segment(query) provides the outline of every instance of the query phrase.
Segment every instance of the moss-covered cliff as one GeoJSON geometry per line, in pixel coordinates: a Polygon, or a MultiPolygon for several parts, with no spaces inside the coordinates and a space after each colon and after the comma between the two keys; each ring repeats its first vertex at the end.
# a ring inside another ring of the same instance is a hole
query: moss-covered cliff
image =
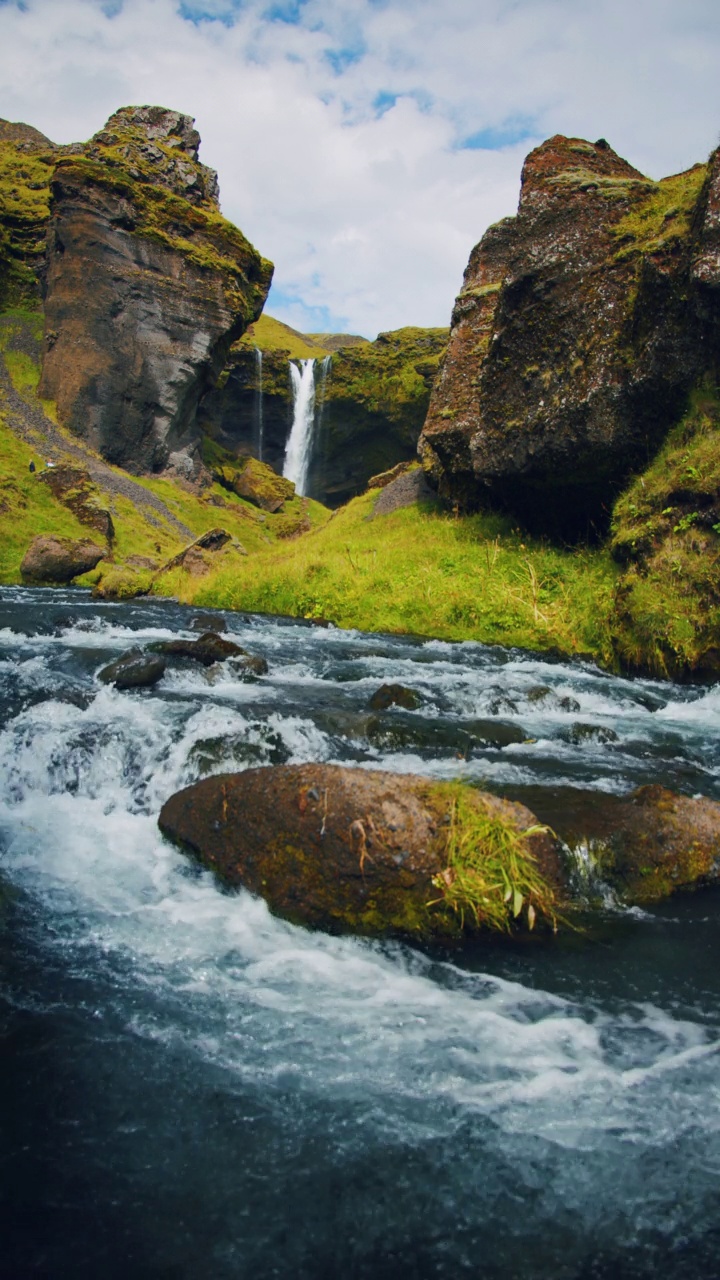
{"type": "Polygon", "coordinates": [[[218,376],[231,344],[261,312],[273,269],[219,212],[216,175],[197,161],[199,138],[189,117],[159,108],[126,108],[116,113],[79,155],[60,157],[53,173],[45,306],[46,344],[41,393],[57,402],[59,419],[109,459],[137,471],[160,471],[169,465],[181,475],[192,476],[200,466],[195,414],[199,398],[218,376]]]}
{"type": "Polygon", "coordinates": [[[49,217],[50,181],[60,149],[32,127],[0,120],[0,311],[16,306],[39,307],[41,294],[41,278],[44,270],[47,227],[49,217]]]}
{"type": "Polygon", "coordinates": [[[708,163],[655,184],[614,153],[606,142],[554,137],[530,154],[524,166],[518,215],[489,229],[472,254],[453,313],[451,337],[420,442],[425,464],[443,491],[470,506],[489,501],[505,506],[536,531],[579,537],[608,528],[611,504],[631,474],[649,463],[683,412],[691,389],[703,378],[717,376],[720,323],[718,252],[719,159],[716,152],[708,163]]]}

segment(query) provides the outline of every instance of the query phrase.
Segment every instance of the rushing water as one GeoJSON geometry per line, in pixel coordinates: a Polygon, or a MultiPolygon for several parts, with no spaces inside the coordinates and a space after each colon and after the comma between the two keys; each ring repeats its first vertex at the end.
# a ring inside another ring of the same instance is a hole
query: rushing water
{"type": "Polygon", "coordinates": [[[155,819],[165,797],[204,773],[280,761],[327,760],[468,779],[516,794],[561,794],[566,787],[618,793],[650,780],[720,796],[720,692],[609,677],[586,663],[549,663],[517,651],[327,630],[279,620],[227,615],[231,634],[270,663],[269,676],[245,681],[228,671],[177,670],[151,690],[126,695],[97,684],[97,668],[129,646],[184,631],[192,612],[170,603],[96,604],[84,593],[5,589],[0,600],[0,876],[2,1192],[0,1266],[2,1278],[187,1280],[481,1277],[496,1280],[678,1279],[720,1276],[720,894],[699,893],[652,912],[614,912],[597,935],[526,948],[482,945],[451,955],[309,933],[275,919],[248,894],[228,895],[160,838],[155,819]],[[392,711],[368,724],[367,697],[384,679],[408,683],[424,697],[418,713],[392,711]]]}
{"type": "Polygon", "coordinates": [[[314,359],[304,359],[297,365],[290,361],[290,373],[293,396],[293,419],[287,444],[283,472],[284,476],[295,483],[297,493],[305,496],[313,445],[315,400],[314,359]]]}

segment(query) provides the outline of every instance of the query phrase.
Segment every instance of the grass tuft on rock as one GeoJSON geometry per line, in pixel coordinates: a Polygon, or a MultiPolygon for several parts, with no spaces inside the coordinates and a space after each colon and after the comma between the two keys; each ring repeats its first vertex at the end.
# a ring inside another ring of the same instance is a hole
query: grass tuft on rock
{"type": "Polygon", "coordinates": [[[548,832],[546,826],[536,825],[522,830],[502,816],[489,810],[481,798],[461,783],[439,784],[434,791],[449,804],[445,868],[432,881],[441,894],[438,902],[449,908],[459,917],[462,929],[468,923],[495,931],[510,932],[514,927],[524,926],[532,931],[539,916],[556,931],[558,918],[556,892],[542,874],[529,845],[530,837],[548,832]]]}

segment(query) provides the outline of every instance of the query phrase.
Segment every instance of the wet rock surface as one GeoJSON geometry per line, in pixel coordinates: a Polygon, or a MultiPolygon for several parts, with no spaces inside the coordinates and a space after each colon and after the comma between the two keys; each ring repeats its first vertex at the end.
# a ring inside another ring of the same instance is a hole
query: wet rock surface
{"type": "MultiPolygon", "coordinates": [[[[210,867],[228,888],[244,887],[264,898],[274,913],[297,923],[336,932],[374,935],[451,938],[462,932],[459,918],[446,910],[433,879],[444,870],[450,802],[425,778],[313,764],[285,765],[208,778],[168,799],[159,817],[160,831],[210,867]]],[[[525,830],[534,824],[533,815],[521,805],[476,792],[477,803],[525,830]]],[[[559,878],[559,865],[553,840],[547,834],[530,837],[533,851],[548,873],[559,878]]]]}
{"type": "Polygon", "coordinates": [[[416,710],[421,704],[422,700],[420,695],[415,691],[403,685],[396,683],[388,683],[382,685],[369,699],[368,705],[371,710],[383,710],[393,705],[399,706],[407,710],[416,710]]]}
{"type": "Polygon", "coordinates": [[[182,638],[158,642],[154,647],[157,652],[169,658],[184,659],[209,667],[216,663],[232,659],[238,664],[257,674],[265,674],[268,669],[267,660],[250,654],[243,648],[234,642],[214,632],[207,632],[194,641],[182,638]]]}
{"type": "Polygon", "coordinates": [[[114,685],[118,690],[127,690],[135,688],[152,687],[161,679],[166,669],[167,663],[164,657],[134,649],[124,654],[114,662],[101,669],[98,673],[98,678],[102,683],[114,685]]]}

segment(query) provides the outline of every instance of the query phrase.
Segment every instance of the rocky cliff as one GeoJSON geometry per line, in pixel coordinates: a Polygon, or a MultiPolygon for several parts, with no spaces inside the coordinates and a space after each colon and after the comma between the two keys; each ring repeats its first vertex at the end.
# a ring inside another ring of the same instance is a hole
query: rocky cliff
{"type": "Polygon", "coordinates": [[[524,165],[518,214],[490,228],[472,253],[453,313],[449,346],[436,383],[420,443],[422,461],[442,492],[470,508],[489,502],[506,507],[530,528],[568,538],[605,530],[613,499],[631,474],[647,465],[684,409],[690,390],[706,375],[717,377],[720,323],[720,157],[657,183],[649,180],[613,152],[604,139],[594,143],[556,136],[532,152],[524,165]]]}
{"type": "Polygon", "coordinates": [[[0,120],[0,312],[15,306],[38,306],[40,302],[42,277],[44,270],[51,176],[58,154],[64,149],[58,148],[37,130],[27,125],[0,120]]]}
{"type": "Polygon", "coordinates": [[[31,126],[0,121],[0,307],[38,307],[44,295],[46,349],[40,394],[56,402],[60,421],[108,459],[137,472],[170,469],[188,477],[197,471],[200,441],[194,418],[200,397],[215,382],[231,345],[260,314],[273,269],[220,213],[216,174],[198,161],[199,138],[191,118],[156,106],[119,110],[89,143],[57,147],[31,126]]]}
{"type": "Polygon", "coordinates": [[[204,399],[198,420],[207,433],[232,452],[258,452],[259,422],[262,414],[263,458],[281,472],[293,414],[289,359],[316,358],[315,441],[309,479],[309,494],[330,506],[338,506],[363,489],[369,477],[399,462],[414,458],[439,361],[447,340],[447,329],[407,328],[379,335],[373,343],[353,338],[348,346],[342,346],[342,335],[325,335],[273,334],[273,345],[255,346],[264,341],[260,325],[256,334],[244,337],[232,350],[218,388],[204,399]]]}
{"type": "Polygon", "coordinates": [[[40,394],[57,402],[59,420],[112,461],[133,471],[173,470],[189,477],[197,470],[199,454],[195,414],[200,397],[216,380],[232,343],[259,314],[268,290],[273,269],[219,212],[216,174],[198,162],[199,137],[190,117],[158,107],[122,108],[78,154],[60,156],[53,169],[45,295],[46,348],[40,394]]]}

